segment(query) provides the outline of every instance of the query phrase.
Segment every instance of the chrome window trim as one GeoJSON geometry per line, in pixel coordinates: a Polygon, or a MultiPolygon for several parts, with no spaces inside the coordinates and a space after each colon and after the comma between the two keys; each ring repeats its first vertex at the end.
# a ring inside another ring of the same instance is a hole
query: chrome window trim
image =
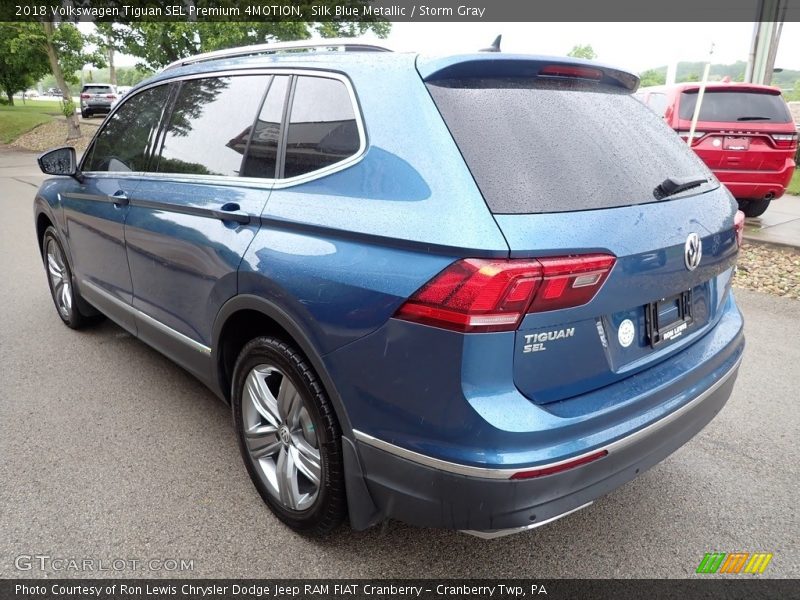
{"type": "Polygon", "coordinates": [[[608,451],[609,455],[659,430],[695,407],[721,387],[736,371],[741,363],[741,355],[732,367],[708,388],[693,399],[669,414],[639,430],[612,443],[563,460],[545,464],[521,465],[514,468],[490,468],[461,464],[439,459],[407,449],[374,437],[359,430],[353,429],[353,433],[356,440],[399,457],[425,466],[460,475],[488,479],[508,480],[513,475],[521,471],[556,467],[591,455],[603,450],[608,451]]]}
{"type": "MultiPolygon", "coordinates": [[[[85,175],[96,177],[135,178],[153,178],[185,183],[232,184],[237,186],[276,189],[283,189],[310,182],[346,169],[362,160],[368,147],[367,132],[359,102],[351,81],[344,73],[324,69],[302,68],[283,68],[275,67],[261,68],[245,67],[247,68],[218,70],[174,76],[149,83],[131,93],[126,94],[123,101],[114,106],[95,134],[87,147],[87,151],[92,147],[105,125],[126,102],[140,93],[161,85],[167,85],[180,81],[216,77],[258,75],[270,76],[289,75],[318,77],[338,80],[344,84],[348,92],[355,117],[359,136],[359,148],[352,156],[328,166],[296,177],[279,179],[275,178],[254,178],[250,177],[149,172],[134,172],[84,171],[85,175]]],[[[88,152],[84,152],[79,164],[81,171],[88,152]]]]}
{"type": "Polygon", "coordinates": [[[93,283],[85,279],[81,279],[81,285],[87,287],[93,292],[102,297],[116,306],[137,318],[139,318],[170,337],[207,356],[211,355],[211,348],[175,330],[127,303],[117,298],[93,283]]]}

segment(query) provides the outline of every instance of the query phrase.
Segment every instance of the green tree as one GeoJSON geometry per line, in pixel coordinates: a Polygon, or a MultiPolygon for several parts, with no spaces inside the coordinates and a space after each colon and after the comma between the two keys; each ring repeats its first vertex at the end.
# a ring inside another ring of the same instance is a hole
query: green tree
{"type": "Polygon", "coordinates": [[[660,85],[666,84],[666,73],[655,69],[650,69],[640,73],[640,83],[641,87],[660,85]]]}
{"type": "MultiPolygon", "coordinates": [[[[71,101],[72,95],[69,85],[79,83],[75,73],[80,71],[86,63],[101,67],[105,66],[101,52],[86,52],[87,38],[71,23],[62,22],[58,23],[46,21],[32,23],[19,23],[17,42],[38,49],[46,54],[50,69],[55,79],[57,86],[61,89],[64,103],[71,101]]],[[[74,113],[67,117],[67,140],[79,138],[81,134],[78,120],[74,113]]]]}
{"type": "Polygon", "coordinates": [[[139,67],[155,70],[162,68],[170,63],[195,54],[227,48],[268,42],[307,39],[315,32],[324,37],[349,37],[363,35],[370,30],[380,37],[388,36],[391,25],[382,21],[358,23],[314,23],[297,21],[257,22],[235,22],[207,21],[202,23],[194,22],[134,22],[119,30],[124,52],[140,59],[139,67]]]}
{"type": "Polygon", "coordinates": [[[48,57],[42,48],[24,43],[19,35],[20,29],[25,27],[29,24],[5,22],[0,24],[0,87],[7,97],[9,104],[14,105],[13,94],[30,88],[49,70],[48,57]]]}
{"type": "Polygon", "coordinates": [[[786,101],[800,101],[800,79],[794,82],[792,90],[788,92],[784,92],[784,97],[786,101]]]}
{"type": "Polygon", "coordinates": [[[123,40],[121,26],[108,22],[99,22],[95,24],[96,31],[92,38],[100,50],[104,53],[108,66],[109,71],[108,80],[112,85],[117,85],[117,71],[114,60],[116,52],[123,50],[123,40]]]}
{"type": "Polygon", "coordinates": [[[567,56],[584,59],[593,60],[597,58],[597,54],[596,53],[590,44],[584,45],[578,45],[574,46],[567,54],[567,56]]]}

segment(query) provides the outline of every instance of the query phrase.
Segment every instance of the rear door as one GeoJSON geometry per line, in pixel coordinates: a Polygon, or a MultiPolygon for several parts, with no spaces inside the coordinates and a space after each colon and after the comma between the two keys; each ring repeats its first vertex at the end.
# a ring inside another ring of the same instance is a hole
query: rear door
{"type": "Polygon", "coordinates": [[[141,337],[192,371],[200,364],[194,361],[208,355],[213,322],[221,305],[237,292],[237,267],[259,227],[259,217],[269,195],[275,170],[276,151],[270,152],[270,133],[265,130],[260,111],[269,89],[266,111],[282,112],[288,77],[253,74],[232,76],[206,76],[179,82],[171,114],[161,135],[160,148],[150,167],[151,173],[133,193],[125,233],[133,286],[133,304],[140,314],[139,333],[141,337]]]}
{"type": "MultiPolygon", "coordinates": [[[[795,134],[793,122],[787,106],[777,89],[753,88],[732,85],[728,87],[714,87],[706,90],[701,105],[693,148],[709,167],[714,170],[765,171],[784,171],[787,157],[793,157],[795,144],[785,136],[795,134]]],[[[689,131],[698,98],[698,90],[688,90],[680,94],[678,109],[678,130],[689,131]]]]}
{"type": "Polygon", "coordinates": [[[516,334],[513,375],[518,388],[536,403],[547,403],[574,396],[621,379],[664,358],[703,334],[715,321],[726,296],[737,248],[733,228],[734,203],[705,167],[656,114],[632,97],[629,89],[570,75],[602,76],[593,68],[552,68],[561,77],[531,77],[541,66],[526,65],[521,76],[438,79],[427,85],[511,249],[511,257],[537,257],[545,266],[543,283],[516,334]],[[697,186],[665,199],[657,189],[666,178],[698,180],[697,186]],[[595,265],[577,277],[569,275],[568,269],[595,265]],[[702,245],[702,257],[698,256],[695,235],[702,245]],[[610,274],[603,264],[612,256],[610,274]]]}

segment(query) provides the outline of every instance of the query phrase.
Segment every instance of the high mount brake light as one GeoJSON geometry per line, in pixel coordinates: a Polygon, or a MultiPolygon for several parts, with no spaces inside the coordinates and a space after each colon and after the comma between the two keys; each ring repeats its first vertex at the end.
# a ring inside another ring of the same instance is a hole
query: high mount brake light
{"type": "Polygon", "coordinates": [[[456,261],[424,285],[401,306],[395,314],[396,318],[463,332],[490,332],[515,330],[526,313],[547,311],[577,306],[588,303],[602,286],[615,262],[615,257],[608,255],[592,254],[588,255],[533,259],[511,259],[507,260],[465,259],[456,261]]]}
{"type": "Polygon", "coordinates": [[[569,65],[546,65],[537,73],[541,76],[562,77],[576,78],[600,81],[603,76],[603,72],[599,69],[588,67],[569,65]]]}

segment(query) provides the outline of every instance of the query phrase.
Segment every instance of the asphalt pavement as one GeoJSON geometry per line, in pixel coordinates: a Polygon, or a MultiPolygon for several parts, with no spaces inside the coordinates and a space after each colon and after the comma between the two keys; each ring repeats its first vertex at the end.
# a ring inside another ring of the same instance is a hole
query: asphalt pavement
{"type": "Polygon", "coordinates": [[[458,532],[417,529],[393,521],[361,533],[344,527],[322,541],[295,535],[272,516],[252,487],[238,454],[229,409],[188,374],[108,321],[80,333],[62,326],[51,301],[35,238],[31,202],[40,180],[32,156],[0,150],[0,508],[0,577],[144,576],[227,577],[692,577],[705,552],[772,552],[774,556],[763,577],[800,577],[800,520],[798,516],[800,409],[800,302],[739,290],[736,295],[746,319],[748,344],[736,388],[727,406],[701,434],[657,467],[581,511],[540,529],[496,540],[481,540],[458,532]],[[175,571],[171,560],[184,561],[185,571],[175,571]]]}

